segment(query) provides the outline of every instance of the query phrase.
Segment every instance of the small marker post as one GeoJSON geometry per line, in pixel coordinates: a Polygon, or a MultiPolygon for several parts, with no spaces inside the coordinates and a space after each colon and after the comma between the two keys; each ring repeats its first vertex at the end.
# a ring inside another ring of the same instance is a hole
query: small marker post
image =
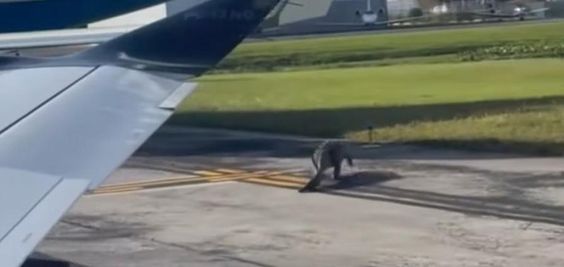
{"type": "Polygon", "coordinates": [[[369,125],[367,128],[368,132],[368,135],[369,143],[372,144],[374,143],[374,137],[373,135],[374,127],[373,125],[369,125]]]}

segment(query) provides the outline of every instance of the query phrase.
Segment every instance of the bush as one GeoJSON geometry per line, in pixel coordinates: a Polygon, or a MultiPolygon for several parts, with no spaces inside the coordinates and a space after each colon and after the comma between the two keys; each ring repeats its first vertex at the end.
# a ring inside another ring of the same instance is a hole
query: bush
{"type": "Polygon", "coordinates": [[[564,57],[564,43],[532,42],[534,43],[522,43],[506,44],[472,50],[459,53],[459,57],[464,61],[477,61],[491,59],[509,59],[530,58],[553,57],[564,57]]]}

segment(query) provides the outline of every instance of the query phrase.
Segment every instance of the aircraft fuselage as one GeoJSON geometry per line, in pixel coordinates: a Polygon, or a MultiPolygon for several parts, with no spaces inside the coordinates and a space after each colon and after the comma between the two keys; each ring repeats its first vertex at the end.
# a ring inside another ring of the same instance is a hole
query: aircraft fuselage
{"type": "Polygon", "coordinates": [[[362,14],[362,20],[365,25],[374,25],[378,20],[378,15],[374,12],[364,12],[366,13],[362,14]]]}

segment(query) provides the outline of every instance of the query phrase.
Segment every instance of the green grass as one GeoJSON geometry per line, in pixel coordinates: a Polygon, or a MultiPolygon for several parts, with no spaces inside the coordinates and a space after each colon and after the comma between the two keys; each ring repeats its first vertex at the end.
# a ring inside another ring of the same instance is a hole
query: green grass
{"type": "Polygon", "coordinates": [[[420,65],[400,65],[396,66],[247,74],[212,75],[201,79],[202,87],[181,109],[171,122],[200,126],[255,130],[317,136],[347,136],[361,139],[367,136],[363,131],[371,124],[378,129],[376,136],[382,141],[457,144],[468,144],[479,147],[489,147],[493,144],[504,144],[510,147],[527,147],[526,151],[541,151],[543,147],[560,148],[564,143],[561,137],[564,133],[564,60],[552,59],[530,59],[524,60],[475,62],[471,63],[420,65]]]}
{"type": "Polygon", "coordinates": [[[556,101],[554,102],[528,106],[498,114],[485,114],[473,115],[469,117],[432,122],[417,122],[378,129],[371,133],[367,131],[360,131],[348,134],[348,138],[365,142],[371,140],[383,140],[387,142],[393,142],[443,146],[473,150],[510,151],[541,155],[564,155],[564,101],[556,101]]]}
{"type": "MultiPolygon", "coordinates": [[[[241,46],[219,66],[219,71],[266,71],[317,65],[331,65],[354,62],[399,58],[421,59],[423,57],[442,55],[455,55],[467,51],[510,43],[517,42],[525,43],[542,41],[559,43],[564,41],[564,22],[542,23],[507,25],[490,27],[427,31],[400,33],[366,35],[349,37],[331,37],[300,40],[248,43],[241,46]]],[[[457,57],[448,57],[441,60],[460,61],[457,57]]]]}

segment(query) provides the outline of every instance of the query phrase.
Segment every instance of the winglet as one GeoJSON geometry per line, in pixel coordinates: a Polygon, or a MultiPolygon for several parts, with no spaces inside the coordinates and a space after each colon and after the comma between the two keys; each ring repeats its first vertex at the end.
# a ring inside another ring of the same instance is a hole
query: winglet
{"type": "Polygon", "coordinates": [[[170,72],[198,76],[214,66],[230,52],[250,33],[261,23],[266,16],[280,0],[209,0],[204,3],[196,6],[172,16],[119,37],[77,55],[75,59],[104,64],[118,65],[136,69],[170,72]]]}

